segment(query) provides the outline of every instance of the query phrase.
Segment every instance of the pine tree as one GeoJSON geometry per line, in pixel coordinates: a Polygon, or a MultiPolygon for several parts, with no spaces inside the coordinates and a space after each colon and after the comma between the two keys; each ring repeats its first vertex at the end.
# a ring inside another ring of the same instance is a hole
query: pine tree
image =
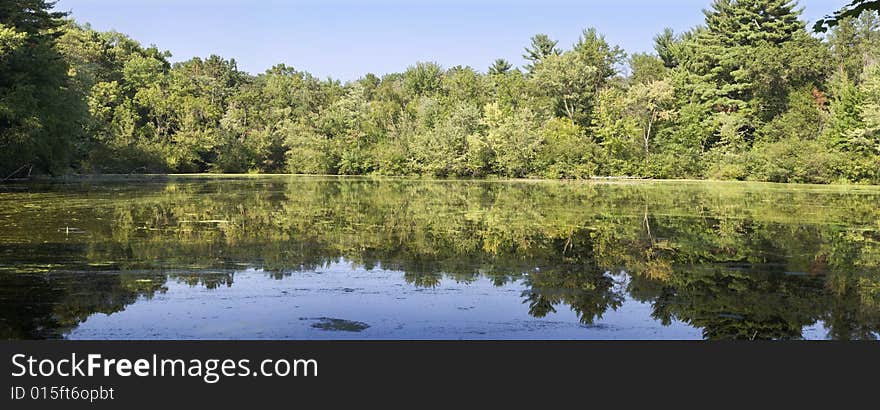
{"type": "Polygon", "coordinates": [[[654,48],[657,54],[667,68],[673,68],[678,66],[678,58],[676,49],[678,46],[679,40],[676,36],[672,28],[665,28],[663,32],[654,37],[654,48]]]}
{"type": "Polygon", "coordinates": [[[715,0],[711,9],[705,11],[708,34],[718,39],[723,47],[756,46],[764,43],[781,44],[791,40],[795,33],[805,31],[805,24],[799,20],[800,10],[796,9],[796,2],[789,0],[715,0]]]}
{"type": "Polygon", "coordinates": [[[0,21],[2,25],[5,50],[0,61],[0,148],[0,179],[14,176],[26,170],[46,171],[54,173],[62,172],[69,164],[69,156],[75,138],[79,133],[76,127],[83,111],[80,99],[69,88],[68,66],[55,48],[55,43],[64,13],[52,12],[54,2],[42,0],[4,0],[0,5],[0,21]]]}
{"type": "Polygon", "coordinates": [[[758,47],[780,47],[797,38],[806,36],[805,24],[799,20],[800,11],[795,8],[796,3],[789,0],[715,0],[710,9],[705,11],[706,27],[695,31],[688,42],[690,49],[686,54],[685,68],[692,74],[691,90],[698,100],[711,106],[714,111],[747,113],[752,95],[753,87],[746,75],[745,63],[758,47]]]}
{"type": "Polygon", "coordinates": [[[499,75],[504,74],[510,71],[512,67],[512,64],[503,58],[500,58],[495,60],[489,68],[488,73],[491,75],[499,75]]]}
{"type": "Polygon", "coordinates": [[[543,60],[547,57],[553,55],[558,55],[562,52],[557,47],[557,41],[551,39],[545,34],[537,34],[531,38],[531,42],[530,46],[525,48],[526,54],[523,54],[523,58],[531,62],[523,67],[530,73],[534,71],[535,65],[543,60]]]}
{"type": "Polygon", "coordinates": [[[833,86],[835,90],[835,96],[830,105],[830,116],[826,125],[824,135],[826,141],[832,146],[838,149],[845,150],[849,149],[848,138],[848,133],[852,130],[860,129],[862,126],[862,117],[861,108],[863,101],[862,96],[854,81],[849,78],[845,72],[842,72],[836,76],[833,86]]]}

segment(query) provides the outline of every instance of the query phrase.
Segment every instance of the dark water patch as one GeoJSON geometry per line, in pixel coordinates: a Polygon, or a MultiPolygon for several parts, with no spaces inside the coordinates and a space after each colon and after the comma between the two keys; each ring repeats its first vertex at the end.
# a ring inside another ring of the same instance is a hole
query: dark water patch
{"type": "Polygon", "coordinates": [[[316,323],[312,323],[310,327],[322,330],[329,331],[360,332],[370,327],[368,324],[361,322],[335,318],[320,317],[322,318],[301,318],[301,320],[312,321],[316,321],[316,323]]]}

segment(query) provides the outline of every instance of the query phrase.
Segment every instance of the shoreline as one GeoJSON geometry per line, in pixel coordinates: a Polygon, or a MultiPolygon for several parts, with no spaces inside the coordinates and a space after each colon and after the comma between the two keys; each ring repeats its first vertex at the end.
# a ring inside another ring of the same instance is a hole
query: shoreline
{"type": "Polygon", "coordinates": [[[411,175],[349,175],[325,174],[256,173],[157,173],[153,174],[79,174],[59,176],[34,176],[24,179],[11,179],[1,183],[0,187],[22,184],[46,182],[69,182],[86,181],[161,180],[195,178],[202,179],[217,179],[272,178],[287,177],[292,178],[366,180],[377,181],[388,180],[438,182],[528,183],[654,183],[695,183],[748,184],[776,186],[825,187],[854,188],[880,188],[880,185],[851,183],[847,182],[825,184],[759,181],[751,180],[728,180],[685,178],[666,179],[629,176],[597,176],[581,179],[516,178],[497,177],[493,176],[468,178],[460,177],[443,178],[439,177],[411,175]]]}

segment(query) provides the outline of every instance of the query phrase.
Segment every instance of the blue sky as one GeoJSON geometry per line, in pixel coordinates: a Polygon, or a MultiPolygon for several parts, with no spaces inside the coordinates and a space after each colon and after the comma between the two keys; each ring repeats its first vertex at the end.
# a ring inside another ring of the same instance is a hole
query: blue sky
{"type": "MultiPolygon", "coordinates": [[[[418,61],[436,61],[444,66],[469,65],[483,72],[495,58],[504,57],[519,66],[523,61],[521,55],[531,36],[541,32],[548,34],[566,48],[576,41],[583,27],[595,26],[611,43],[619,45],[628,52],[651,51],[653,35],[670,26],[679,32],[702,23],[702,11],[712,0],[681,0],[663,1],[641,0],[590,1],[554,0],[445,0],[323,0],[60,0],[55,9],[70,11],[77,21],[90,23],[95,29],[120,31],[145,44],[154,44],[173,53],[173,62],[213,54],[236,59],[241,69],[253,73],[259,73],[280,62],[322,77],[353,80],[368,72],[379,74],[400,71],[418,61]]],[[[801,0],[805,18],[812,21],[846,4],[851,0],[801,0]]]]}

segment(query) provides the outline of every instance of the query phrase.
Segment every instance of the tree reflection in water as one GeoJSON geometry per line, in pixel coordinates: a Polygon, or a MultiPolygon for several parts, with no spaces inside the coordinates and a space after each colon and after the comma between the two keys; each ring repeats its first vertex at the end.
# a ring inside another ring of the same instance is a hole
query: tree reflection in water
{"type": "Polygon", "coordinates": [[[518,282],[525,287],[521,297],[530,315],[541,319],[563,308],[574,310],[583,324],[592,324],[630,299],[651,304],[653,319],[665,325],[679,320],[702,330],[705,339],[798,339],[806,327],[824,323],[831,339],[874,339],[880,330],[880,197],[879,189],[864,187],[816,187],[761,184],[671,182],[619,184],[543,182],[424,181],[288,177],[183,177],[129,180],[108,180],[32,186],[0,194],[0,337],[8,339],[59,338],[93,314],[119,312],[132,303],[165,291],[168,280],[211,289],[233,286],[234,272],[248,267],[261,268],[276,280],[343,260],[366,272],[376,269],[401,271],[408,286],[439,288],[447,280],[468,283],[485,276],[498,286],[518,282]]]}

